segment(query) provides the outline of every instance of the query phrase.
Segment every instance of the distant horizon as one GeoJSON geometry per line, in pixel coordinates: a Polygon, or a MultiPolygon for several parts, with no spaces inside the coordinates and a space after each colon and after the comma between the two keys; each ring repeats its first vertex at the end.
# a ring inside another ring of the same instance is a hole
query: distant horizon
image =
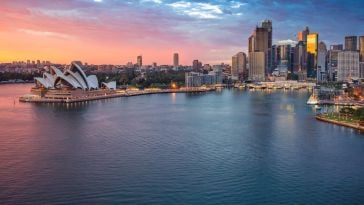
{"type": "Polygon", "coordinates": [[[297,33],[308,26],[311,32],[319,32],[319,41],[323,41],[328,46],[335,44],[343,44],[345,36],[355,35],[360,36],[364,35],[364,27],[362,27],[364,16],[360,8],[364,8],[364,2],[350,1],[320,1],[313,4],[309,1],[291,2],[284,0],[278,0],[273,2],[255,1],[230,1],[222,2],[215,0],[210,1],[190,0],[177,1],[173,0],[138,0],[130,2],[106,0],[74,0],[68,1],[22,0],[5,0],[0,2],[0,11],[4,16],[0,21],[0,26],[5,29],[0,31],[0,40],[3,44],[0,48],[0,63],[41,59],[48,60],[55,63],[66,64],[75,59],[95,65],[111,64],[116,65],[124,65],[128,62],[135,63],[138,55],[143,55],[143,64],[150,65],[155,61],[159,65],[173,65],[173,53],[179,53],[179,58],[181,65],[192,65],[193,59],[198,59],[204,64],[213,65],[223,63],[231,64],[231,57],[241,51],[247,53],[248,38],[259,23],[266,18],[273,21],[273,43],[280,41],[296,41],[297,33]],[[351,23],[346,23],[349,18],[351,23]]]}

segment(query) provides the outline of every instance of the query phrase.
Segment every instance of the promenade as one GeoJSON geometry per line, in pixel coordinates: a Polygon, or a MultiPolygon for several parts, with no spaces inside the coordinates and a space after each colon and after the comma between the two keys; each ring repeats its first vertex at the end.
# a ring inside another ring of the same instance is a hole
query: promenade
{"type": "Polygon", "coordinates": [[[347,127],[355,129],[362,131],[364,131],[364,126],[360,125],[360,124],[358,121],[352,120],[350,118],[336,117],[335,116],[331,117],[330,116],[329,114],[318,114],[317,116],[316,114],[316,119],[320,121],[331,123],[338,125],[347,127]]]}
{"type": "Polygon", "coordinates": [[[84,96],[73,96],[61,98],[41,97],[40,95],[36,95],[30,94],[22,96],[19,99],[20,102],[41,103],[72,103],[89,101],[96,100],[112,98],[121,97],[128,97],[142,95],[158,94],[169,93],[195,93],[212,91],[217,90],[214,88],[196,87],[198,88],[191,88],[169,89],[160,89],[152,90],[154,89],[142,90],[115,90],[115,92],[109,93],[102,93],[98,95],[84,96]]]}

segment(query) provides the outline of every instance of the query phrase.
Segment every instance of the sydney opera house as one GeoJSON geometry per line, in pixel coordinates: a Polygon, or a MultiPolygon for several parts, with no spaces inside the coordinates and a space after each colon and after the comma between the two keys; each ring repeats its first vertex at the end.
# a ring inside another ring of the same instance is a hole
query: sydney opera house
{"type": "Polygon", "coordinates": [[[38,77],[34,79],[36,84],[36,86],[32,89],[32,93],[44,99],[61,99],[72,99],[93,97],[102,96],[115,93],[116,87],[116,82],[114,81],[106,83],[107,82],[102,82],[100,87],[96,75],[91,75],[87,76],[83,70],[81,62],[77,61],[74,61],[62,71],[54,66],[49,66],[43,74],[43,77],[38,77]]]}

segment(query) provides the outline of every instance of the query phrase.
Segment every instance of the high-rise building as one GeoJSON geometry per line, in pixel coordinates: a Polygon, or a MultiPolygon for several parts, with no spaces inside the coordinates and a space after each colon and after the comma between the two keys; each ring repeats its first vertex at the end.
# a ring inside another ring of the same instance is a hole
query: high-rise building
{"type": "Polygon", "coordinates": [[[260,27],[267,29],[268,35],[268,46],[267,57],[267,61],[268,73],[271,73],[273,70],[273,64],[272,47],[272,33],[273,35],[272,21],[267,19],[262,22],[262,26],[260,27]]]}
{"type": "Polygon", "coordinates": [[[357,51],[357,36],[346,36],[345,39],[345,50],[350,51],[357,51]]]}
{"type": "Polygon", "coordinates": [[[358,79],[360,77],[359,68],[359,52],[357,51],[339,51],[338,56],[337,80],[337,81],[341,82],[346,81],[344,82],[349,82],[354,79],[358,79]]]}
{"type": "MultiPolygon", "coordinates": [[[[253,65],[260,65],[263,63],[264,67],[264,75],[267,76],[270,72],[272,68],[272,41],[271,37],[272,33],[272,23],[270,20],[266,20],[262,22],[262,26],[260,27],[257,26],[254,31],[252,36],[249,37],[249,56],[251,54],[250,53],[259,52],[263,52],[264,54],[264,58],[263,62],[260,62],[256,64],[257,62],[253,65]],[[269,65],[267,64],[270,63],[269,65]]],[[[260,57],[258,58],[256,56],[252,59],[261,59],[260,57]]],[[[259,55],[261,54],[256,54],[259,55]]]]}
{"type": "Polygon", "coordinates": [[[140,67],[143,65],[142,60],[142,56],[140,55],[141,56],[137,56],[137,66],[140,67]]]}
{"type": "Polygon", "coordinates": [[[277,66],[277,52],[278,46],[276,45],[272,45],[272,69],[274,70],[277,66]]]}
{"type": "Polygon", "coordinates": [[[254,52],[255,50],[255,38],[254,34],[250,36],[248,40],[249,41],[248,45],[249,43],[248,48],[248,52],[251,53],[249,52],[254,52]]]}
{"type": "Polygon", "coordinates": [[[292,70],[292,66],[293,60],[291,56],[292,53],[291,46],[292,45],[284,43],[282,44],[277,45],[277,51],[276,55],[277,63],[277,70],[281,76],[282,75],[287,76],[289,71],[290,73],[292,70]]]}
{"type": "Polygon", "coordinates": [[[249,63],[250,67],[249,72],[249,79],[255,81],[264,81],[265,79],[265,58],[265,52],[250,52],[249,55],[249,63]]]}
{"type": "Polygon", "coordinates": [[[343,50],[343,45],[341,44],[334,44],[336,45],[331,45],[330,48],[330,50],[343,50]]]}
{"type": "Polygon", "coordinates": [[[319,36],[318,33],[309,33],[307,36],[307,55],[308,59],[307,61],[308,69],[307,71],[308,77],[314,77],[316,76],[317,64],[317,60],[318,44],[318,40],[319,36]]]}
{"type": "Polygon", "coordinates": [[[309,29],[307,26],[304,30],[298,33],[297,40],[300,41],[307,42],[307,36],[309,33],[309,29]]]}
{"type": "Polygon", "coordinates": [[[360,78],[364,78],[364,62],[360,62],[359,65],[360,69],[359,74],[360,78]]]}
{"type": "Polygon", "coordinates": [[[174,53],[173,58],[173,65],[174,67],[178,67],[179,65],[179,54],[178,53],[174,53]]]}
{"type": "Polygon", "coordinates": [[[327,48],[325,43],[321,41],[318,46],[318,50],[317,65],[317,82],[326,82],[327,80],[326,60],[327,52],[327,48]]]}
{"type": "Polygon", "coordinates": [[[296,45],[294,49],[294,53],[293,72],[294,73],[298,75],[298,80],[302,81],[307,79],[308,71],[308,57],[311,55],[308,55],[307,44],[307,40],[308,36],[310,33],[309,28],[306,26],[304,30],[299,32],[297,36],[298,43],[296,45]]]}
{"type": "Polygon", "coordinates": [[[360,58],[360,62],[364,62],[364,36],[360,36],[359,39],[359,46],[360,58]]]}
{"type": "Polygon", "coordinates": [[[338,50],[330,49],[328,52],[328,61],[327,65],[328,75],[328,80],[331,81],[335,81],[337,80],[337,76],[338,58],[338,53],[343,50],[338,50]]]}
{"type": "Polygon", "coordinates": [[[242,52],[240,52],[238,53],[232,57],[232,59],[231,74],[233,78],[237,79],[245,73],[246,73],[246,65],[247,63],[246,54],[242,52]]]}

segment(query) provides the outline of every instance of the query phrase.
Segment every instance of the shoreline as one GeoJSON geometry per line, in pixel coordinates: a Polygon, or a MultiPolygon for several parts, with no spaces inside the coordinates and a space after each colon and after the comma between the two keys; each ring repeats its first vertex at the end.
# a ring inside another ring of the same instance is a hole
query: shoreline
{"type": "Polygon", "coordinates": [[[28,81],[20,82],[2,82],[4,81],[0,82],[0,85],[4,85],[15,84],[13,85],[22,84],[29,84],[34,83],[34,81],[30,81],[26,82],[28,81]]]}
{"type": "Polygon", "coordinates": [[[64,99],[55,99],[42,97],[33,95],[29,96],[26,95],[24,96],[19,97],[19,102],[30,103],[71,103],[82,102],[98,100],[112,98],[125,97],[129,97],[143,95],[159,94],[174,93],[197,93],[214,91],[217,89],[215,88],[194,88],[190,89],[175,89],[155,90],[147,91],[143,90],[135,91],[126,91],[120,92],[117,91],[114,93],[109,94],[105,93],[102,95],[83,97],[72,97],[64,99]]]}
{"type": "Polygon", "coordinates": [[[364,126],[362,126],[358,124],[349,123],[336,120],[330,119],[319,114],[318,116],[317,114],[315,118],[319,121],[325,122],[338,125],[346,127],[355,129],[360,131],[364,131],[364,126]]]}

